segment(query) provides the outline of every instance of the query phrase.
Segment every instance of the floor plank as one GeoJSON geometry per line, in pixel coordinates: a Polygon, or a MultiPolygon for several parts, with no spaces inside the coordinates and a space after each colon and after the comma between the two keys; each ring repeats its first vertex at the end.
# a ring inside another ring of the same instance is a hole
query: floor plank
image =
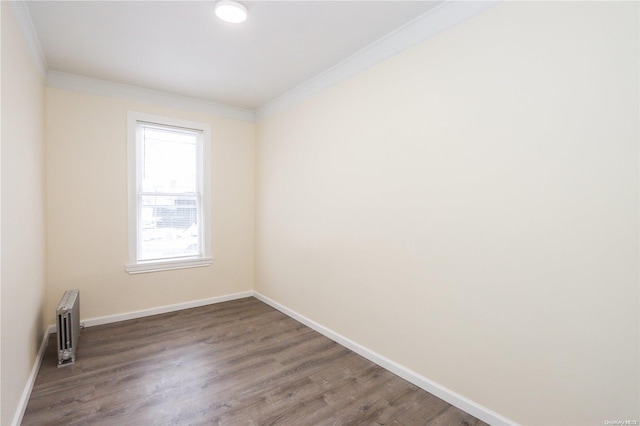
{"type": "Polygon", "coordinates": [[[248,425],[405,425],[456,425],[479,426],[484,423],[398,377],[254,298],[247,298],[228,302],[89,328],[82,331],[75,365],[57,369],[56,340],[51,338],[23,419],[22,425],[214,425],[225,426],[248,425]]]}

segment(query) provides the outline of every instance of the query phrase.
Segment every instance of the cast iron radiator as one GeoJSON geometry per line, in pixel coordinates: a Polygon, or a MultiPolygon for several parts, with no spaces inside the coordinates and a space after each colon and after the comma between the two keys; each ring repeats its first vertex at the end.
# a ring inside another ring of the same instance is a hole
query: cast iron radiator
{"type": "Polygon", "coordinates": [[[76,352],[80,331],[80,307],[79,290],[66,290],[56,310],[57,339],[58,353],[58,367],[60,367],[74,364],[76,357],[76,352]]]}

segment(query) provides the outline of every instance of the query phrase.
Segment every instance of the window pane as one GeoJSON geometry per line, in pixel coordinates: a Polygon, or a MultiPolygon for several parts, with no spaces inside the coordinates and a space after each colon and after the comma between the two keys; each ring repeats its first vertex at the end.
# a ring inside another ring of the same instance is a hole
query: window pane
{"type": "Polygon", "coordinates": [[[141,215],[139,243],[139,259],[142,260],[201,255],[199,244],[198,231],[197,196],[159,196],[143,195],[141,199],[141,215]]]}
{"type": "Polygon", "coordinates": [[[142,192],[186,192],[195,193],[197,179],[196,168],[198,133],[184,132],[151,128],[144,127],[143,132],[143,171],[142,192]]]}

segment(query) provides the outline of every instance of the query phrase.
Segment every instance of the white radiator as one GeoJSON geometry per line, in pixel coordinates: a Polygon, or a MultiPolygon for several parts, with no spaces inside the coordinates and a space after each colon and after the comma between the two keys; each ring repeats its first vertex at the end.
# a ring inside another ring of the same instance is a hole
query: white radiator
{"type": "Polygon", "coordinates": [[[79,290],[66,290],[56,310],[57,339],[58,351],[58,367],[60,367],[74,364],[76,357],[76,352],[80,331],[80,307],[79,290]]]}

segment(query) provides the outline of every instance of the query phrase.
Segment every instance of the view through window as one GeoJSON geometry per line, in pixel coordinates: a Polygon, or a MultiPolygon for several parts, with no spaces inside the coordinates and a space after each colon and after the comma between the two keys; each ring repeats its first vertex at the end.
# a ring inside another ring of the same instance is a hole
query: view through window
{"type": "Polygon", "coordinates": [[[198,182],[198,145],[201,138],[201,132],[192,130],[171,128],[144,123],[139,123],[142,142],[142,177],[139,195],[139,237],[138,260],[146,260],[201,255],[199,221],[200,192],[198,182]]]}

